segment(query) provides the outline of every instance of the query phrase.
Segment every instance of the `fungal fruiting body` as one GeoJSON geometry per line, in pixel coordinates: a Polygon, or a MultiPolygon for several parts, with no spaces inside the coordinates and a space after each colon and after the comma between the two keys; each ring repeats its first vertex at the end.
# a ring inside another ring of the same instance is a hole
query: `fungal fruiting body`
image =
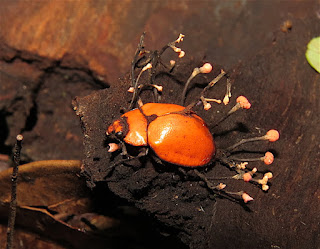
{"type": "MultiPolygon", "coordinates": [[[[216,193],[232,196],[236,196],[246,203],[254,199],[244,191],[232,192],[225,190],[227,185],[223,183],[216,185],[212,184],[205,174],[200,172],[199,167],[208,165],[214,159],[233,171],[235,175],[221,178],[241,180],[259,185],[264,192],[269,190],[268,180],[272,178],[272,172],[266,172],[261,179],[259,176],[263,173],[254,166],[248,167],[249,162],[262,161],[267,165],[273,164],[274,156],[271,152],[266,152],[264,156],[256,158],[237,158],[236,149],[247,143],[258,141],[276,142],[279,138],[279,132],[272,129],[262,136],[243,139],[224,149],[219,148],[219,152],[216,156],[216,148],[212,135],[203,119],[192,110],[196,106],[203,104],[204,110],[209,110],[211,106],[210,102],[229,104],[231,96],[231,81],[227,73],[223,70],[204,87],[199,97],[185,107],[186,96],[193,80],[198,74],[210,74],[213,66],[209,63],[204,63],[203,66],[194,68],[184,86],[180,101],[181,105],[160,103],[151,103],[143,104],[140,93],[145,90],[152,90],[156,102],[161,102],[160,97],[163,87],[154,83],[155,68],[161,64],[172,71],[176,64],[175,60],[170,60],[170,67],[165,65],[160,57],[167,48],[171,48],[180,58],[186,54],[175,45],[182,41],[184,36],[180,35],[178,39],[166,45],[159,51],[144,51],[143,34],[133,60],[131,73],[132,85],[127,92],[133,93],[129,108],[130,110],[137,104],[138,108],[126,112],[109,126],[106,133],[112,139],[117,140],[109,143],[109,153],[120,149],[127,158],[119,161],[121,163],[147,154],[148,148],[152,149],[157,157],[168,163],[191,168],[194,172],[205,184],[208,188],[216,193]],[[223,100],[205,97],[210,89],[224,77],[226,77],[227,89],[223,100]],[[127,152],[126,144],[140,148],[138,156],[134,157],[127,152]],[[150,80],[139,84],[140,75],[149,69],[150,80]],[[140,59],[146,59],[145,65],[139,65],[140,59]],[[135,69],[140,69],[140,73],[135,78],[135,69]],[[150,57],[142,57],[146,52],[150,57]]],[[[234,105],[215,125],[210,126],[214,128],[225,120],[232,114],[242,109],[251,109],[251,104],[245,96],[239,96],[234,105]]],[[[108,168],[112,168],[120,163],[115,163],[108,168]]]]}

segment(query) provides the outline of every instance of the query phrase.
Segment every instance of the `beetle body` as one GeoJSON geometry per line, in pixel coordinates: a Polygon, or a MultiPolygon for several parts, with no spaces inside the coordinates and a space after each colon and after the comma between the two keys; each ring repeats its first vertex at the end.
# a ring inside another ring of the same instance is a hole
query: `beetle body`
{"type": "Polygon", "coordinates": [[[215,146],[213,138],[204,120],[192,111],[182,106],[173,104],[153,103],[148,103],[137,109],[132,110],[124,114],[110,125],[107,130],[108,135],[113,134],[126,143],[135,146],[149,146],[161,160],[177,165],[189,167],[194,167],[203,166],[211,162],[215,154],[215,146]]]}

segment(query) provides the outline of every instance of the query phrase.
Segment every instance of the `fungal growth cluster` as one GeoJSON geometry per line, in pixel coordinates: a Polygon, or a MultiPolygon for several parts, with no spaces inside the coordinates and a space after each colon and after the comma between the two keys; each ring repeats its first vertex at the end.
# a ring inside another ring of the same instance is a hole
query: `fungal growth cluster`
{"type": "MultiPolygon", "coordinates": [[[[249,162],[261,161],[268,165],[273,164],[274,158],[272,152],[265,152],[264,156],[256,158],[236,158],[236,149],[244,144],[256,141],[264,141],[275,142],[280,138],[277,130],[269,130],[265,135],[242,140],[227,148],[216,148],[213,137],[206,123],[193,109],[197,106],[203,105],[204,110],[209,111],[212,107],[211,103],[228,105],[232,96],[231,91],[231,82],[226,72],[222,69],[220,74],[208,83],[201,92],[199,97],[189,104],[185,105],[187,93],[193,79],[200,74],[209,74],[212,70],[211,63],[205,63],[200,67],[195,68],[186,82],[181,96],[180,105],[160,103],[163,87],[155,83],[156,68],[160,65],[164,66],[170,75],[176,64],[175,60],[164,62],[161,57],[167,49],[171,49],[178,54],[179,59],[185,56],[185,52],[176,45],[183,41],[184,35],[180,34],[176,40],[167,44],[159,51],[149,51],[144,49],[144,34],[143,34],[132,62],[131,69],[132,84],[128,90],[132,95],[128,112],[125,113],[108,127],[107,132],[108,139],[110,139],[109,148],[110,153],[121,150],[123,159],[111,164],[110,169],[121,163],[140,157],[149,155],[156,158],[156,162],[174,167],[178,167],[179,171],[190,177],[196,177],[203,182],[209,190],[222,196],[246,203],[254,199],[243,190],[235,192],[227,190],[227,184],[221,181],[231,179],[240,180],[258,185],[264,192],[269,189],[269,181],[273,176],[271,172],[262,173],[255,167],[250,167],[249,162]],[[236,173],[232,176],[210,178],[206,176],[205,169],[218,162],[236,173]],[[226,92],[223,99],[215,99],[207,97],[208,91],[224,76],[227,80],[226,92]],[[154,97],[155,103],[144,104],[141,98],[141,93],[146,90],[151,91],[154,97]],[[133,146],[139,148],[139,153],[135,156],[129,155],[127,146],[133,146]],[[149,81],[140,83],[141,75],[145,72],[149,72],[149,81]],[[219,182],[214,185],[214,180],[219,182]],[[137,76],[134,74],[139,71],[137,76]]],[[[239,110],[252,108],[250,103],[244,95],[236,98],[236,104],[227,111],[223,118],[216,123],[213,127],[217,126],[231,115],[239,110]]]]}

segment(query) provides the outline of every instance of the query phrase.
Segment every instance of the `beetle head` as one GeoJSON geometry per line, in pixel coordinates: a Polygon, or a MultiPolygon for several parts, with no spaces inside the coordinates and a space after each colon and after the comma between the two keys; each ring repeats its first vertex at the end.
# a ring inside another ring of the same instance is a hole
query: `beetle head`
{"type": "Polygon", "coordinates": [[[128,125],[125,117],[121,117],[121,118],[114,121],[108,128],[106,132],[106,134],[109,138],[114,139],[119,141],[123,141],[128,132],[128,125]]]}

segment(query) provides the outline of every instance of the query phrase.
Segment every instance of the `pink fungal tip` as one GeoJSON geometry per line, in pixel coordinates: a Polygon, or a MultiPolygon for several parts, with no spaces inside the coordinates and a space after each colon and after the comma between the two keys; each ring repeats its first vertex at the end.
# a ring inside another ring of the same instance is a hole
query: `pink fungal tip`
{"type": "Polygon", "coordinates": [[[253,201],[254,200],[251,196],[246,193],[243,193],[242,196],[243,201],[246,203],[250,201],[253,201]]]}
{"type": "Polygon", "coordinates": [[[274,159],[274,155],[270,152],[266,152],[264,157],[263,158],[264,163],[267,165],[269,165],[273,163],[274,159]]]}
{"type": "Polygon", "coordinates": [[[269,130],[266,134],[266,138],[271,142],[274,142],[278,140],[279,138],[279,132],[277,130],[271,129],[273,130],[269,130]]]}
{"type": "Polygon", "coordinates": [[[226,186],[226,184],[222,183],[221,182],[218,186],[218,189],[221,190],[225,188],[226,186]]]}
{"type": "Polygon", "coordinates": [[[163,90],[163,86],[157,85],[153,85],[154,89],[155,88],[160,92],[164,91],[163,90]]]}
{"type": "Polygon", "coordinates": [[[206,63],[201,67],[200,68],[200,72],[203,73],[210,73],[212,70],[212,65],[210,63],[206,63]]]}
{"type": "Polygon", "coordinates": [[[185,52],[184,51],[180,51],[178,57],[181,58],[185,56],[185,52]]]}
{"type": "Polygon", "coordinates": [[[264,174],[264,178],[265,177],[269,179],[271,179],[273,176],[274,175],[270,172],[268,172],[264,174]]]}
{"type": "Polygon", "coordinates": [[[212,107],[210,103],[205,103],[204,106],[204,110],[208,110],[212,107]]]}
{"type": "Polygon", "coordinates": [[[244,178],[242,179],[246,182],[249,182],[252,178],[252,177],[250,173],[244,173],[242,177],[244,178]]]}
{"type": "Polygon", "coordinates": [[[110,143],[108,144],[109,146],[108,152],[112,152],[116,151],[120,149],[120,146],[118,144],[114,143],[110,143]]]}
{"type": "Polygon", "coordinates": [[[241,108],[246,109],[250,109],[251,105],[247,98],[243,96],[239,96],[236,101],[238,103],[239,103],[241,108]]]}
{"type": "Polygon", "coordinates": [[[133,93],[134,91],[134,87],[130,87],[127,91],[130,93],[133,93]]]}

